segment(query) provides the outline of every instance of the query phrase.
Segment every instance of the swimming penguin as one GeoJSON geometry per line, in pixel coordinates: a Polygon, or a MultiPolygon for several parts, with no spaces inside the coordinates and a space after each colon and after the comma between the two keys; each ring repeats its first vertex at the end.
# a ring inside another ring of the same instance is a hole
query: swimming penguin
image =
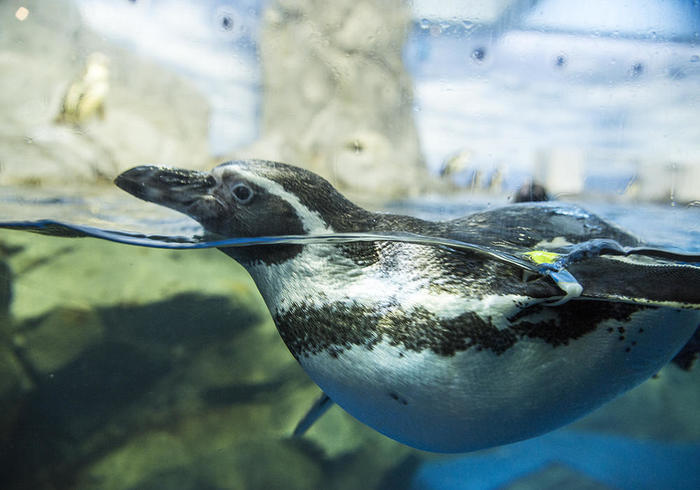
{"type": "Polygon", "coordinates": [[[544,186],[532,180],[529,180],[522,185],[517,191],[514,197],[514,203],[548,201],[549,199],[548,192],[544,186]]]}
{"type": "Polygon", "coordinates": [[[104,118],[105,104],[105,99],[109,91],[109,57],[96,51],[89,56],[82,74],[69,86],[63,98],[60,112],[55,119],[55,123],[63,123],[75,125],[80,125],[96,114],[100,119],[104,118]]]}
{"type": "Polygon", "coordinates": [[[246,247],[222,247],[222,251],[242,264],[254,279],[286,345],[305,371],[325,392],[296,430],[302,433],[333,401],[361,421],[399,442],[428,451],[463,452],[504,444],[542,434],[574,420],[653,375],[683,347],[700,323],[700,268],[659,257],[619,253],[642,244],[636,238],[577,207],[550,203],[526,203],[491,209],[451,221],[433,222],[406,216],[370,212],[345,199],[328,182],[311,172],[281,163],[249,160],[228,162],[206,172],[147,166],[134,168],[117,177],[114,183],[136,197],[181,211],[198,221],[209,233],[224,237],[249,237],[343,233],[399,233],[436,238],[438,244],[378,239],[364,242],[257,245],[246,247]],[[508,256],[526,258],[536,267],[530,270],[508,256]],[[479,248],[500,250],[498,254],[481,253],[479,248]],[[470,242],[474,248],[449,245],[470,242]]]}

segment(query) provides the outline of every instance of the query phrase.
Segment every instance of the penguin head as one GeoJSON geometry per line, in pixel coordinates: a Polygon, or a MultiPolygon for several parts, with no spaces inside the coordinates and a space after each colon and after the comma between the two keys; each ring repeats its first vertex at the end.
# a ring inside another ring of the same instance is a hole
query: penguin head
{"type": "Polygon", "coordinates": [[[239,160],[222,164],[207,172],[152,166],[135,167],[119,175],[115,180],[116,185],[138,198],[177,210],[197,220],[207,231],[229,237],[244,237],[311,234],[346,230],[354,215],[363,211],[342,196],[324,178],[303,169],[281,163],[258,160],[239,160]]]}

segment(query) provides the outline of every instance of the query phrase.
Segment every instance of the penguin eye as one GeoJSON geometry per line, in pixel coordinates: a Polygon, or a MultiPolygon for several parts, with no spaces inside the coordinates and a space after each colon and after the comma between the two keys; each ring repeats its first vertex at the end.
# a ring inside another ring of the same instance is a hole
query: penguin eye
{"type": "Polygon", "coordinates": [[[249,203],[252,199],[254,194],[251,188],[243,183],[239,183],[234,186],[232,190],[233,195],[236,200],[241,204],[245,204],[249,203]]]}

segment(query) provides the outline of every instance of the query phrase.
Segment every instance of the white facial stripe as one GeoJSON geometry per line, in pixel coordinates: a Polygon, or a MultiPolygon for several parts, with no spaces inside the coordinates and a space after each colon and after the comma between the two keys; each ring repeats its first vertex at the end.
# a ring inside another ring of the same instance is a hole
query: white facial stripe
{"type": "Polygon", "coordinates": [[[319,213],[311,210],[301,203],[297,196],[285,190],[279,183],[255,173],[239,168],[235,168],[235,172],[250,182],[255,184],[264,189],[271,194],[281,198],[293,208],[301,221],[304,229],[308,233],[317,233],[332,232],[332,229],[328,226],[319,213]]]}

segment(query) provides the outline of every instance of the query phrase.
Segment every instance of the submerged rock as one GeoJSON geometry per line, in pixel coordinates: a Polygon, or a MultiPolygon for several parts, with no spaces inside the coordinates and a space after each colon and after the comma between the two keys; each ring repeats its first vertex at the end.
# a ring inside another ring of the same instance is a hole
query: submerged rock
{"type": "Polygon", "coordinates": [[[4,244],[0,242],[0,440],[6,441],[14,429],[19,413],[32,386],[31,380],[13,349],[10,341],[11,327],[10,306],[12,298],[12,287],[13,275],[9,264],[4,259],[4,244]]]}
{"type": "Polygon", "coordinates": [[[30,393],[8,392],[19,417],[12,425],[10,442],[0,453],[0,467],[13,469],[6,476],[6,488],[105,488],[109,489],[160,488],[357,488],[360,481],[377,486],[386,472],[395,466],[410,450],[369,429],[335,406],[302,440],[291,440],[292,430],[318,394],[318,389],[306,376],[282,342],[261,299],[244,271],[218,251],[158,251],[89,240],[50,239],[28,234],[3,232],[9,244],[23,249],[9,259],[17,274],[15,311],[14,346],[34,375],[30,393]]]}
{"type": "Polygon", "coordinates": [[[9,321],[9,310],[12,297],[12,272],[9,266],[0,255],[0,330],[4,330],[7,328],[9,321]]]}
{"type": "MultiPolygon", "coordinates": [[[[33,386],[32,382],[16,355],[8,346],[5,340],[0,338],[0,440],[8,441],[15,429],[17,420],[29,394],[33,386]]],[[[8,452],[8,448],[0,449],[0,459],[3,452],[8,452]]]]}
{"type": "Polygon", "coordinates": [[[32,322],[24,328],[19,328],[13,337],[13,341],[17,348],[23,352],[24,357],[37,374],[47,374],[57,371],[74,359],[86,349],[102,340],[104,330],[100,320],[94,311],[89,310],[59,307],[32,322]]]}

